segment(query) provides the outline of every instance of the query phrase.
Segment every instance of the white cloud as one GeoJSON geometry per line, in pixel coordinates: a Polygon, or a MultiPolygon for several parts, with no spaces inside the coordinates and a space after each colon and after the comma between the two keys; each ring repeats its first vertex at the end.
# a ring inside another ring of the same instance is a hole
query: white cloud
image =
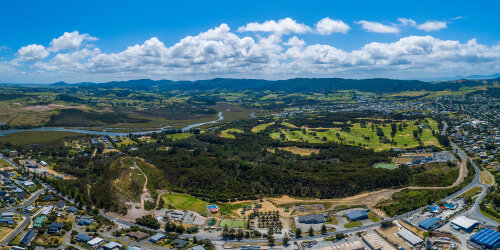
{"type": "Polygon", "coordinates": [[[80,35],[78,31],[74,31],[70,33],[69,32],[65,32],[61,37],[55,38],[51,41],[49,50],[52,52],[57,52],[61,50],[71,50],[78,49],[84,41],[94,41],[98,40],[97,38],[93,37],[88,34],[81,34],[80,35]]]}
{"type": "Polygon", "coordinates": [[[447,26],[446,22],[438,21],[428,21],[424,23],[417,26],[418,29],[426,31],[435,31],[447,28],[447,26]]]}
{"type": "Polygon", "coordinates": [[[32,44],[27,46],[23,47],[20,48],[17,53],[17,59],[21,61],[33,61],[40,60],[44,59],[49,56],[49,53],[43,45],[32,44]]]}
{"type": "Polygon", "coordinates": [[[385,25],[378,22],[375,22],[362,20],[356,23],[361,24],[363,29],[370,32],[381,33],[399,33],[399,28],[393,25],[385,25]]]}
{"type": "Polygon", "coordinates": [[[292,33],[301,34],[312,31],[310,30],[312,29],[308,26],[297,22],[291,18],[287,17],[288,18],[281,19],[277,22],[274,20],[269,20],[262,23],[255,22],[246,24],[245,26],[242,26],[237,29],[238,32],[264,32],[280,34],[290,34],[292,33]]]}
{"type": "Polygon", "coordinates": [[[306,44],[304,40],[297,38],[299,37],[294,36],[290,38],[289,38],[287,42],[284,43],[284,45],[289,46],[304,46],[306,44]]]}
{"type": "Polygon", "coordinates": [[[350,30],[350,26],[345,23],[341,20],[333,20],[327,17],[322,19],[316,23],[316,31],[320,34],[325,35],[329,35],[333,33],[346,33],[350,30]]]}
{"type": "Polygon", "coordinates": [[[400,25],[407,26],[415,26],[417,25],[416,21],[412,20],[414,19],[404,18],[398,18],[398,21],[402,24],[400,25]]]}
{"type": "MultiPolygon", "coordinates": [[[[430,36],[410,36],[401,38],[393,42],[374,42],[368,43],[358,49],[348,51],[328,44],[308,44],[298,36],[292,36],[283,42],[281,33],[273,33],[263,36],[259,34],[245,35],[232,33],[227,23],[192,36],[188,36],[171,45],[164,44],[160,39],[153,37],[139,44],[133,45],[118,53],[106,53],[97,48],[78,48],[68,51],[58,51],[49,58],[49,53],[43,45],[34,44],[18,49],[16,63],[0,61],[0,79],[6,79],[6,75],[17,76],[24,74],[36,80],[46,77],[52,81],[66,80],[65,77],[73,77],[79,81],[87,81],[92,79],[99,81],[136,78],[191,79],[201,79],[217,77],[274,78],[307,77],[406,77],[426,77],[445,74],[449,75],[487,73],[497,72],[500,67],[500,44],[492,46],[483,45],[472,39],[466,43],[450,40],[443,40],[430,36]],[[33,64],[22,61],[38,61],[33,64]]],[[[408,21],[408,26],[413,25],[408,21]]]]}

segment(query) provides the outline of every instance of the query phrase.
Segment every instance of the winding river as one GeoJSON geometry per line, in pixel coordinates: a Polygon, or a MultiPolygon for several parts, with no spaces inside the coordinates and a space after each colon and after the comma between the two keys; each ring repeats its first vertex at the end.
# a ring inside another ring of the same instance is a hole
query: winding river
{"type": "MultiPolygon", "coordinates": [[[[105,128],[101,131],[87,130],[83,128],[75,128],[53,127],[39,127],[41,128],[23,129],[16,129],[0,130],[0,137],[9,134],[18,132],[35,131],[44,132],[51,131],[72,132],[90,134],[105,136],[127,136],[130,134],[136,135],[140,135],[149,134],[155,132],[160,132],[171,129],[170,127],[166,127],[155,130],[142,131],[132,132],[110,132],[106,130],[111,129],[117,129],[115,128],[105,128]]],[[[187,131],[194,128],[202,126],[206,124],[213,124],[218,122],[224,119],[222,112],[218,112],[218,119],[206,122],[191,124],[181,129],[183,131],[187,131]]]]}

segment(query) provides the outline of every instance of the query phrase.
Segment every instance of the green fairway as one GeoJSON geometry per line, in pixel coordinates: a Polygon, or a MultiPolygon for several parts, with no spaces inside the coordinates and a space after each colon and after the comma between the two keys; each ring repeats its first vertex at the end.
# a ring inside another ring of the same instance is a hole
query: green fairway
{"type": "Polygon", "coordinates": [[[70,132],[48,131],[26,131],[24,132],[19,132],[8,134],[4,136],[0,136],[0,142],[9,142],[15,145],[38,144],[51,143],[55,143],[60,140],[67,137],[72,137],[85,135],[81,133],[70,132]]]}
{"type": "Polygon", "coordinates": [[[166,138],[170,139],[174,141],[182,139],[185,139],[190,137],[194,135],[190,133],[178,133],[176,134],[170,134],[166,135],[166,138]]]}
{"type": "Polygon", "coordinates": [[[252,128],[251,130],[253,133],[257,133],[261,131],[266,129],[268,127],[276,123],[272,122],[270,123],[261,124],[252,128]]]}
{"type": "Polygon", "coordinates": [[[162,197],[164,200],[167,207],[172,207],[176,209],[189,210],[195,211],[199,213],[207,212],[206,205],[209,204],[205,202],[192,196],[184,194],[175,193],[173,194],[169,194],[162,197]]]}
{"type": "Polygon", "coordinates": [[[386,163],[376,163],[374,167],[377,168],[382,168],[390,170],[392,170],[396,168],[396,164],[386,163]]]}
{"type": "Polygon", "coordinates": [[[230,228],[245,228],[246,225],[244,220],[222,220],[219,225],[219,227],[224,227],[226,226],[230,228]]]}
{"type": "Polygon", "coordinates": [[[228,129],[221,131],[220,136],[224,138],[235,138],[235,135],[233,134],[239,133],[243,133],[244,131],[240,129],[231,128],[233,129],[228,129]]]}
{"type": "MultiPolygon", "coordinates": [[[[371,122],[364,125],[357,123],[352,124],[349,130],[343,130],[340,128],[328,128],[314,129],[310,128],[304,129],[282,129],[278,132],[271,133],[270,137],[274,139],[293,141],[299,141],[311,143],[318,143],[333,142],[346,144],[350,145],[361,146],[379,151],[387,150],[393,148],[412,148],[421,145],[413,136],[413,131],[418,130],[418,125],[414,125],[415,121],[407,121],[395,122],[398,127],[401,125],[402,129],[395,132],[394,137],[391,137],[391,124],[379,125],[385,137],[389,140],[393,140],[395,144],[383,141],[377,135],[376,129],[373,129],[371,122]]],[[[424,124],[420,137],[421,143],[425,146],[439,146],[437,138],[432,135],[432,131],[438,131],[437,122],[431,119],[425,119],[423,123],[424,124]]],[[[255,130],[262,124],[252,129],[252,133],[255,130]]]]}

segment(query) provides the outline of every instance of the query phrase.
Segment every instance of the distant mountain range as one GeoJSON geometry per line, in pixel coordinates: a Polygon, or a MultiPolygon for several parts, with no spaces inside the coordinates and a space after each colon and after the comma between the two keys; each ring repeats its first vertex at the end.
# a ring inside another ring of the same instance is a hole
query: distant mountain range
{"type": "Polygon", "coordinates": [[[500,73],[498,78],[479,80],[473,79],[448,81],[430,82],[418,80],[401,80],[380,78],[368,79],[319,78],[299,78],[284,80],[235,79],[225,78],[217,78],[208,80],[186,81],[156,80],[145,79],[122,81],[114,81],[103,83],[94,83],[86,82],[71,84],[60,82],[43,86],[58,88],[72,88],[77,87],[81,88],[122,89],[141,90],[164,91],[178,90],[189,91],[239,91],[244,90],[263,91],[267,90],[289,92],[327,92],[337,90],[357,90],[365,92],[384,93],[390,93],[408,91],[418,91],[425,90],[429,91],[458,90],[463,87],[474,87],[482,85],[491,85],[500,83],[500,73]]]}

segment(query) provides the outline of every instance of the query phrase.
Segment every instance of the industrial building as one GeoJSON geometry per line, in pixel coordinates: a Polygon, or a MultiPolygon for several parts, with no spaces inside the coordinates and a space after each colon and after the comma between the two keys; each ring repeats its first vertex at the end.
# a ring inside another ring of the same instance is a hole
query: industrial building
{"type": "Polygon", "coordinates": [[[325,221],[325,219],[323,215],[319,214],[310,214],[312,215],[308,215],[300,217],[299,216],[299,221],[300,223],[309,224],[315,224],[324,223],[325,221]]]}
{"type": "Polygon", "coordinates": [[[396,250],[396,248],[394,247],[380,236],[378,233],[374,232],[370,232],[362,236],[362,240],[372,249],[383,250],[396,250]]]}
{"type": "Polygon", "coordinates": [[[361,241],[357,240],[355,241],[353,241],[336,244],[331,245],[323,247],[315,248],[313,249],[320,250],[363,250],[366,248],[365,247],[361,241]]]}
{"type": "Polygon", "coordinates": [[[498,232],[488,228],[486,228],[481,230],[472,236],[470,237],[470,241],[481,246],[482,247],[488,249],[495,249],[499,247],[500,247],[500,232],[498,232]]]}
{"type": "Polygon", "coordinates": [[[427,219],[426,219],[418,223],[418,228],[419,227],[425,230],[429,230],[436,226],[441,220],[440,218],[436,218],[432,217],[427,219]]]}
{"type": "Polygon", "coordinates": [[[355,210],[353,211],[348,212],[344,215],[351,221],[354,221],[359,220],[368,219],[368,213],[364,210],[355,210]]]}
{"type": "Polygon", "coordinates": [[[479,223],[478,221],[468,218],[464,216],[459,216],[461,217],[458,217],[452,221],[451,222],[452,227],[456,229],[457,230],[462,230],[469,233],[472,232],[473,229],[476,228],[479,223]]]}
{"type": "Polygon", "coordinates": [[[397,231],[397,235],[414,247],[422,243],[423,241],[422,239],[410,231],[406,229],[401,229],[398,233],[397,231]]]}

